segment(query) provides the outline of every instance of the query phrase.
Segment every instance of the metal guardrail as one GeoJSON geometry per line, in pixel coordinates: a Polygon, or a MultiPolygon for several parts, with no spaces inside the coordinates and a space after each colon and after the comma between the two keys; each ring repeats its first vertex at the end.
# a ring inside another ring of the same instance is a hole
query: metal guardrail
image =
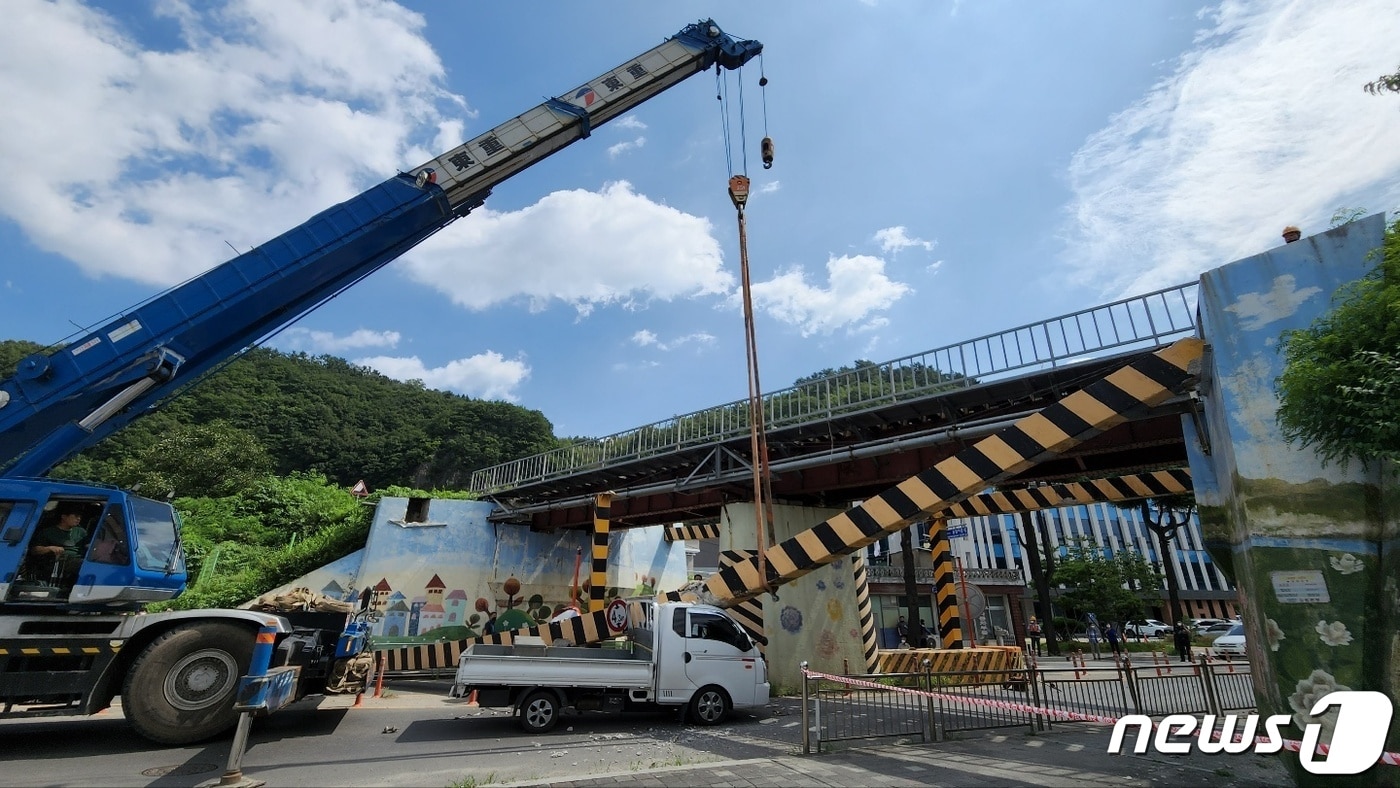
{"type": "Polygon", "coordinates": [[[825,678],[808,677],[803,663],[802,709],[804,754],[821,750],[824,743],[898,737],[943,740],[950,732],[1025,727],[1032,731],[1047,729],[1072,714],[1111,720],[1130,714],[1215,714],[1253,710],[1256,706],[1251,675],[1246,664],[1213,662],[1203,656],[1196,662],[1143,664],[1124,661],[1108,665],[1042,663],[1053,667],[1038,666],[1011,672],[1005,670],[932,672],[926,660],[924,672],[856,675],[825,678]],[[885,685],[888,689],[874,689],[871,684],[885,685]]]}
{"type": "MultiPolygon", "coordinates": [[[[1160,346],[1195,333],[1196,282],[1190,282],[904,357],[805,382],[763,396],[766,427],[776,429],[855,413],[889,404],[1082,361],[1107,351],[1123,352],[1160,346]]],[[[749,427],[748,400],[735,401],[600,438],[577,443],[473,472],[468,490],[485,494],[643,458],[747,436],[749,427]]]]}

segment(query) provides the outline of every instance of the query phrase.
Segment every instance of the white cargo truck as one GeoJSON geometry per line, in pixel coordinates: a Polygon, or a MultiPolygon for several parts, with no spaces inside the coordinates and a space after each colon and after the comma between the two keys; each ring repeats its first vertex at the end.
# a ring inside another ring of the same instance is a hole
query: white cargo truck
{"type": "Polygon", "coordinates": [[[543,734],[555,726],[563,710],[617,712],[634,708],[686,706],[690,720],[707,726],[721,722],[731,709],[762,706],[768,703],[770,690],[764,658],[748,634],[721,609],[702,604],[635,602],[625,640],[599,647],[475,644],[462,653],[451,697],[463,698],[475,691],[479,706],[512,708],[526,732],[543,734]]]}

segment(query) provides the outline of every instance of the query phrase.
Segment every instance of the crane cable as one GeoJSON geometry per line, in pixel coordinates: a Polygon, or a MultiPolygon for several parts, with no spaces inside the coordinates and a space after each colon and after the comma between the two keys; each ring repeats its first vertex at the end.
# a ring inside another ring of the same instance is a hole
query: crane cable
{"type": "MultiPolygon", "coordinates": [[[[739,79],[739,132],[743,170],[742,174],[734,174],[727,102],[727,80],[721,81],[716,95],[720,99],[727,163],[730,169],[729,194],[737,213],[740,266],[748,383],[748,405],[750,420],[750,441],[753,475],[757,567],[759,576],[759,592],[767,592],[777,598],[769,579],[766,558],[768,535],[774,519],[770,462],[758,359],[749,262],[748,257],[745,207],[748,199],[750,182],[747,173],[746,116],[744,110],[742,75],[739,79]]],[[[763,143],[764,167],[770,169],[772,162],[772,140],[765,136],[763,143]]],[[[767,78],[763,75],[759,84],[764,90],[764,127],[767,134],[766,99],[767,78]]]]}

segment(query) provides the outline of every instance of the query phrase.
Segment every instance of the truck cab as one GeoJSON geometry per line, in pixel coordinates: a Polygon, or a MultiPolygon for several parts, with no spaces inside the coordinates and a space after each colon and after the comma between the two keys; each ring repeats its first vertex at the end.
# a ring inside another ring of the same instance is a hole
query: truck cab
{"type": "Polygon", "coordinates": [[[0,479],[0,605],[63,605],[104,609],[137,609],[146,603],[173,598],[182,590],[187,577],[180,545],[178,515],[168,503],[147,499],[115,488],[58,482],[0,479]]]}
{"type": "Polygon", "coordinates": [[[657,605],[665,621],[660,622],[657,655],[657,702],[692,702],[691,717],[701,724],[717,724],[731,709],[765,705],[769,699],[766,664],[758,647],[741,627],[721,610],[710,605],[657,605]],[[716,688],[723,690],[724,698],[715,692],[716,688]]]}

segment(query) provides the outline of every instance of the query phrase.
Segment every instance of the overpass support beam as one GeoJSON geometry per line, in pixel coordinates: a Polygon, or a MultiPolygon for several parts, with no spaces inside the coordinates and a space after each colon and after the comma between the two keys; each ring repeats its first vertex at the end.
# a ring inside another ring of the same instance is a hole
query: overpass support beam
{"type": "Polygon", "coordinates": [[[590,587],[588,612],[597,613],[603,611],[606,605],[607,572],[609,549],[610,515],[612,493],[597,494],[595,501],[594,522],[592,535],[590,587]]]}

